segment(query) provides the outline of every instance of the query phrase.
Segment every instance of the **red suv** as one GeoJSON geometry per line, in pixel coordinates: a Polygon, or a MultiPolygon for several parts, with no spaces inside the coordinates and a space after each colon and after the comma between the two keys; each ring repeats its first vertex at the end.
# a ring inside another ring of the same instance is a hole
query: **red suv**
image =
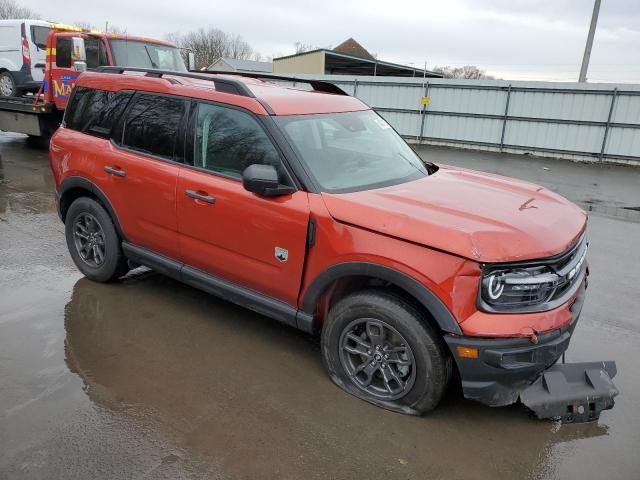
{"type": "MultiPolygon", "coordinates": [[[[80,76],[60,127],[51,140],[50,159],[69,251],[79,270],[90,279],[102,282],[114,281],[139,264],[308,332],[321,332],[322,358],[332,380],[345,391],[379,406],[402,413],[423,414],[436,407],[453,375],[460,379],[465,397],[495,406],[513,403],[554,364],[567,348],[583,303],[587,273],[586,213],[558,195],[530,183],[422,161],[384,119],[359,100],[328,83],[310,80],[304,89],[282,77],[174,72],[107,67],[80,76]]],[[[591,409],[593,416],[612,405],[613,393],[591,409]]]]}

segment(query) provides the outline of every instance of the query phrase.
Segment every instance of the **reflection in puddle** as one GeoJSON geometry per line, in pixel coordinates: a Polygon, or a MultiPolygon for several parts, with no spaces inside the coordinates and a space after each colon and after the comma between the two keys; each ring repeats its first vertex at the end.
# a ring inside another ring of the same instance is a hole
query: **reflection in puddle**
{"type": "Polygon", "coordinates": [[[459,477],[478,476],[475,465],[483,465],[482,478],[518,478],[553,471],[551,450],[555,445],[573,440],[607,435],[607,428],[596,424],[560,426],[533,420],[519,407],[492,409],[461,399],[459,392],[452,388],[441,408],[425,418],[403,416],[378,409],[352,397],[332,385],[322,368],[317,340],[287,327],[151,272],[134,274],[119,284],[100,285],[83,278],[77,282],[65,311],[67,364],[84,379],[91,400],[113,409],[138,408],[148,411],[192,450],[222,459],[228,473],[264,478],[267,471],[274,477],[359,477],[364,472],[378,472],[378,476],[393,475],[459,477]],[[465,461],[459,462],[459,453],[464,451],[465,461]],[[450,476],[452,464],[456,474],[450,476]]]}

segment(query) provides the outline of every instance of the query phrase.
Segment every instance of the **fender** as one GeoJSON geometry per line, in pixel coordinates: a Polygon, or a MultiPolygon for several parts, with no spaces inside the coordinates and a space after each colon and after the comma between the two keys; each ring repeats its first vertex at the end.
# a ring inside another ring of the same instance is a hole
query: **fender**
{"type": "Polygon", "coordinates": [[[452,314],[442,301],[432,292],[419,282],[403,273],[388,267],[368,262],[346,262],[331,266],[318,275],[307,289],[302,302],[302,311],[313,316],[319,297],[331,283],[339,278],[358,275],[378,278],[388,282],[402,289],[418,301],[433,317],[442,331],[459,335],[463,335],[460,326],[452,314]]]}
{"type": "Polygon", "coordinates": [[[121,239],[126,240],[126,237],[122,230],[117,216],[113,208],[111,203],[105,194],[101,191],[99,187],[89,180],[83,177],[75,176],[66,178],[61,184],[60,187],[56,193],[58,206],[58,212],[61,219],[64,222],[66,211],[63,212],[61,208],[61,201],[65,194],[65,193],[74,188],[81,188],[89,191],[98,199],[108,212],[114,223],[115,228],[121,239]]]}

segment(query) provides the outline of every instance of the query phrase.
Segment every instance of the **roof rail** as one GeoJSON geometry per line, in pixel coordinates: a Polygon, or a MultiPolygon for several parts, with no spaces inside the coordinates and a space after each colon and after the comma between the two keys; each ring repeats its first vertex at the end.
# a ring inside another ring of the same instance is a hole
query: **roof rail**
{"type": "MultiPolygon", "coordinates": [[[[311,79],[305,79],[288,76],[284,76],[265,73],[241,72],[231,71],[207,70],[197,71],[199,72],[209,74],[232,75],[257,79],[278,80],[303,83],[309,84],[315,91],[332,94],[349,96],[349,94],[331,82],[311,79]]],[[[189,72],[196,72],[192,70],[189,72]]]]}
{"type": "Polygon", "coordinates": [[[177,77],[182,77],[198,79],[210,81],[214,83],[216,91],[238,95],[253,98],[257,98],[243,82],[231,79],[217,78],[212,78],[208,76],[200,74],[201,75],[190,72],[182,72],[134,67],[114,66],[101,66],[94,71],[99,72],[117,74],[122,74],[127,71],[134,72],[141,72],[147,74],[144,76],[161,78],[165,75],[177,77]]]}

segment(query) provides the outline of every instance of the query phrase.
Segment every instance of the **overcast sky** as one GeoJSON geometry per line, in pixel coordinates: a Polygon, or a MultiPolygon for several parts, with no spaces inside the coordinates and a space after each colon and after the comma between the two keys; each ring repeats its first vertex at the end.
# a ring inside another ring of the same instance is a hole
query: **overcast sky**
{"type": "MultiPolygon", "coordinates": [[[[103,27],[105,21],[126,28],[129,34],[162,37],[171,32],[181,32],[212,27],[239,34],[256,50],[264,55],[279,56],[293,53],[293,44],[297,41],[315,46],[335,46],[348,37],[353,37],[382,60],[420,65],[427,61],[427,69],[436,65],[476,65],[498,78],[572,81],[577,79],[594,0],[369,0],[365,2],[342,0],[324,0],[320,2],[306,2],[298,0],[244,0],[224,1],[198,0],[165,1],[161,0],[66,0],[59,2],[40,0],[18,0],[22,4],[35,10],[45,19],[67,23],[82,21],[103,27]]],[[[603,0],[588,76],[590,81],[640,82],[640,0],[603,0]]]]}

